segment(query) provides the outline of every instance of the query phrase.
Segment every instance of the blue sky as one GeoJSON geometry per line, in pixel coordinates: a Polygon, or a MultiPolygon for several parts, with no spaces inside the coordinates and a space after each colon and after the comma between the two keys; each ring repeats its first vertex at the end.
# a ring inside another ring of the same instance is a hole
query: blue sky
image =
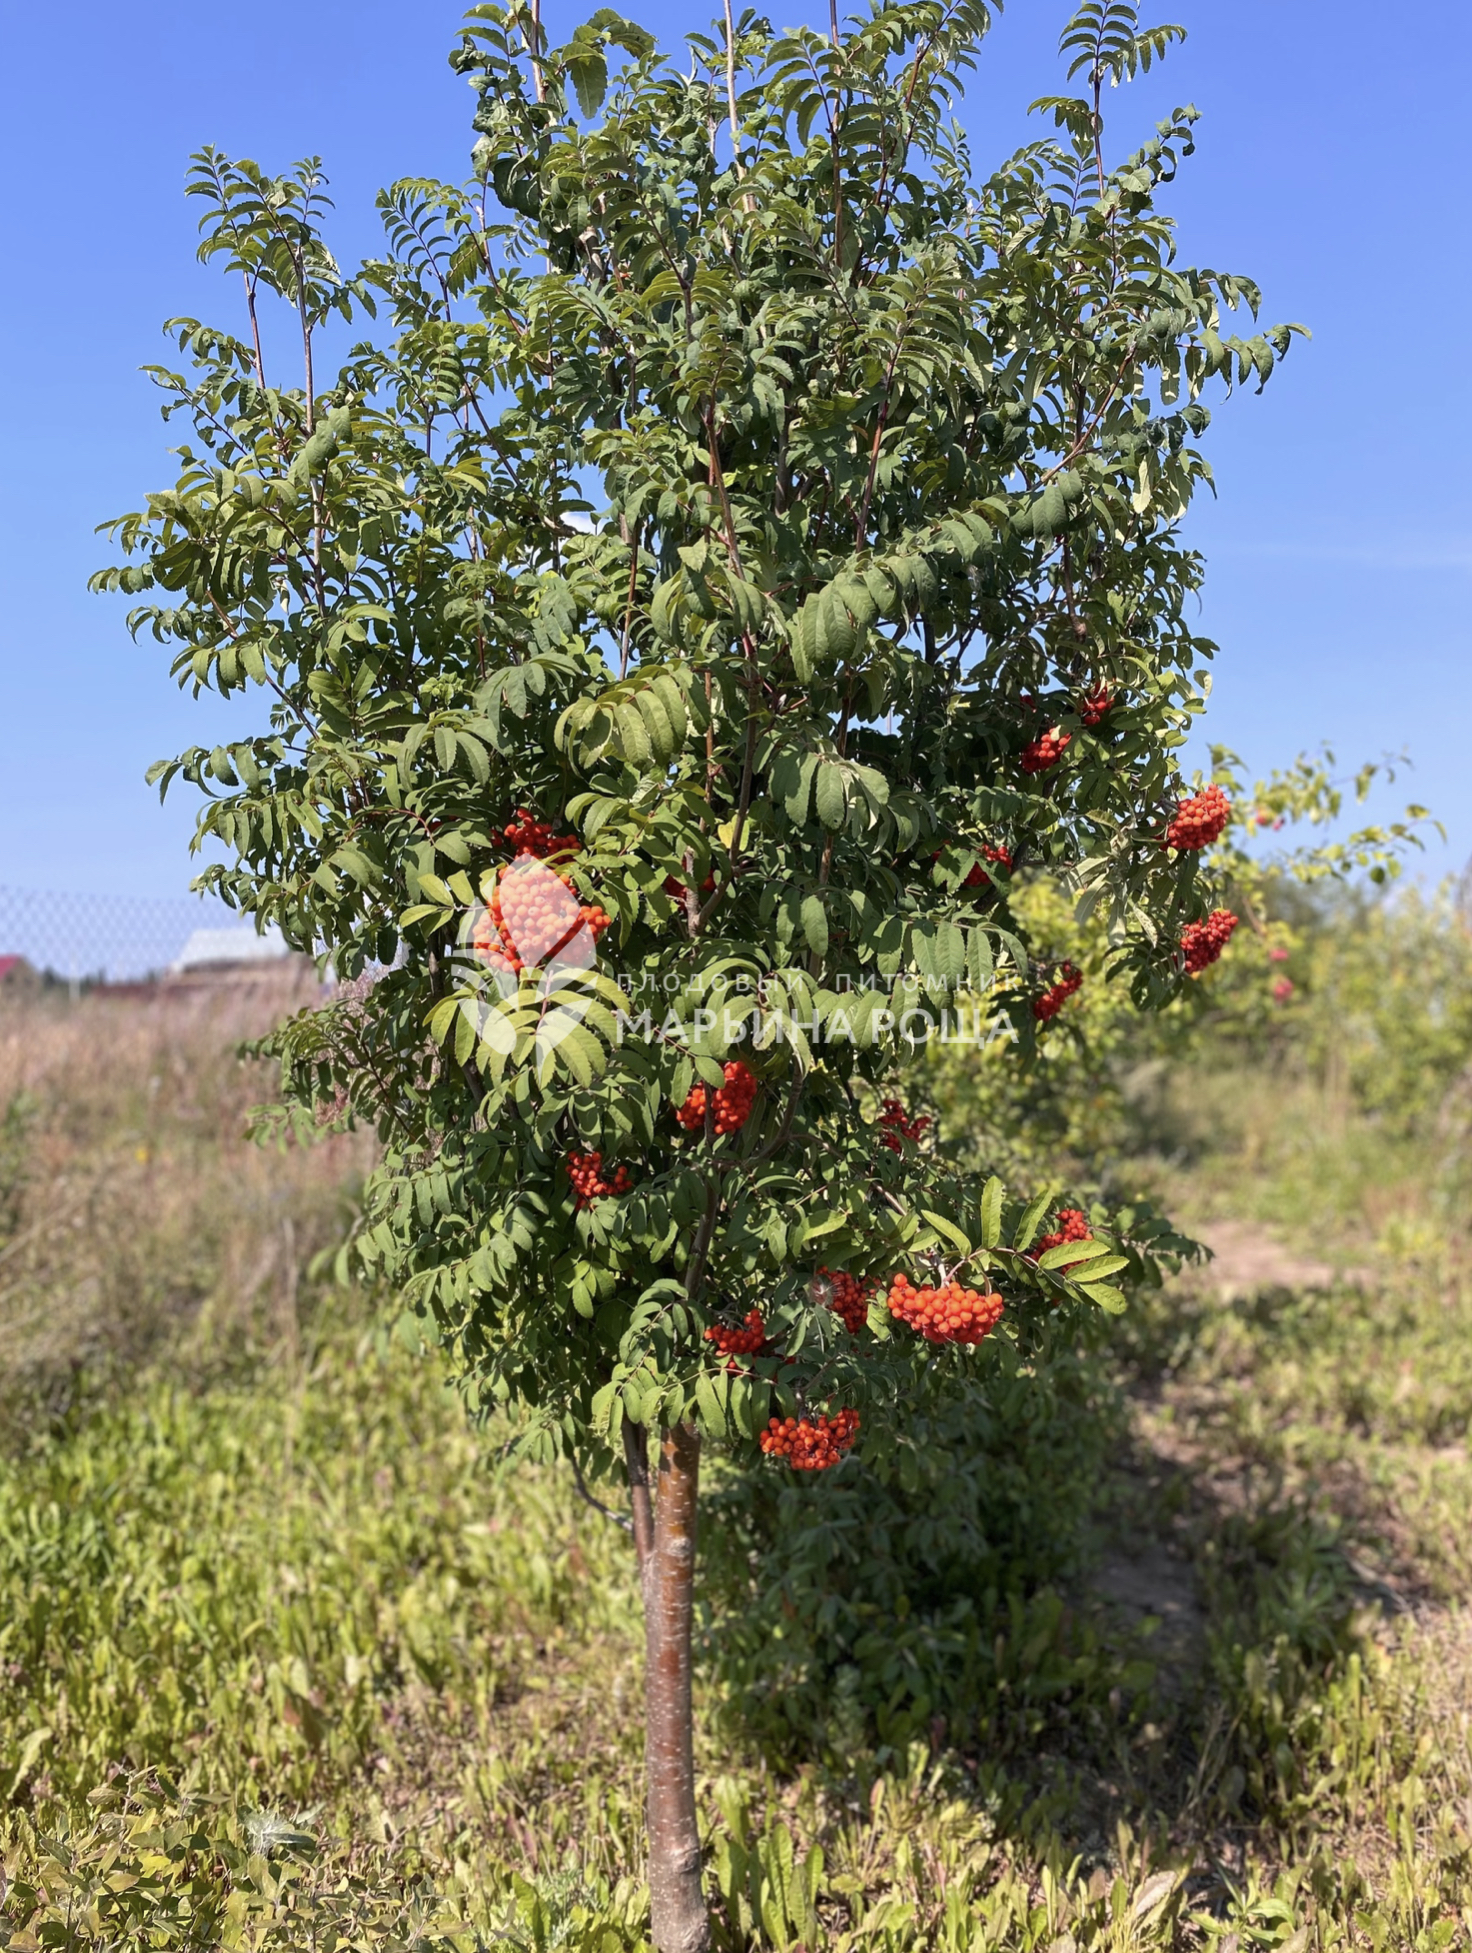
{"type": "MultiPolygon", "coordinates": [[[[1174,102],[1195,101],[1204,118],[1171,200],[1186,259],[1258,278],[1268,319],[1302,320],[1314,330],[1265,393],[1225,403],[1206,441],[1221,497],[1191,519],[1210,566],[1202,627],[1222,644],[1209,729],[1261,770],[1328,740],[1343,766],[1405,748],[1416,765],[1376,807],[1386,813],[1413,796],[1441,816],[1450,836],[1423,863],[1433,878],[1459,870],[1472,852],[1472,772],[1465,759],[1472,539],[1472,474],[1464,458],[1472,390],[1466,339],[1472,245],[1465,207],[1462,91],[1472,49],[1472,15],[1452,0],[1407,0],[1399,8],[1306,0],[1176,1],[1144,16],[1183,21],[1190,37],[1148,81],[1109,99],[1115,143],[1133,142],[1174,102]]],[[[468,156],[470,92],[445,64],[460,10],[439,0],[259,0],[247,11],[158,0],[145,11],[81,0],[68,9],[13,6],[7,28],[6,229],[11,278],[0,338],[9,390],[0,455],[0,738],[0,884],[171,895],[187,884],[188,792],[161,811],[141,777],[150,759],[216,733],[223,709],[176,693],[160,647],[130,643],[118,604],[87,595],[84,579],[108,554],[92,526],[171,478],[155,395],[138,367],[167,355],[158,324],[176,312],[233,320],[234,291],[194,262],[194,217],[181,192],[188,154],[207,140],[274,168],[320,152],[333,182],[341,259],[377,246],[373,191],[400,174],[462,176],[468,156]]],[[[990,39],[963,112],[980,170],[1028,136],[1027,102],[1063,86],[1054,50],[1067,5],[1013,0],[990,39]]],[[[668,43],[707,18],[660,1],[626,8],[668,43]]],[[[554,35],[592,10],[546,0],[554,35]]],[[[828,11],[774,3],[780,25],[828,11]]]]}

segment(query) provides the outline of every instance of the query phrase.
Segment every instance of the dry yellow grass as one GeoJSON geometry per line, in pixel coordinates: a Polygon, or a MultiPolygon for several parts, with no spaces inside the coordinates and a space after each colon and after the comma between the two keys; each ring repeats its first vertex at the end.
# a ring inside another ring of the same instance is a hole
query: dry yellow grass
{"type": "Polygon", "coordinates": [[[272,1066],[238,1056],[239,1047],[312,998],[313,985],[296,976],[209,990],[160,990],[152,1000],[92,993],[75,1002],[49,993],[0,997],[0,1359],[10,1398],[60,1409],[84,1372],[90,1383],[119,1360],[137,1361],[167,1342],[173,1356],[186,1362],[194,1348],[295,1343],[300,1274],[313,1255],[340,1235],[352,1189],[372,1151],[362,1136],[332,1136],[311,1147],[257,1147],[245,1135],[248,1109],[273,1091],[272,1066]]]}

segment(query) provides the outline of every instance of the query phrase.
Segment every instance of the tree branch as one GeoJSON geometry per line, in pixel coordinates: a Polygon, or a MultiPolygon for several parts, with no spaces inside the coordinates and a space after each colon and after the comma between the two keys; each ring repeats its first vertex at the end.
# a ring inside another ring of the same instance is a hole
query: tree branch
{"type": "Polygon", "coordinates": [[[740,139],[735,80],[735,38],[731,0],[724,0],[724,14],[726,45],[726,77],[729,126],[732,144],[734,169],[738,178],[744,174],[740,154],[740,139]]]}
{"type": "Polygon", "coordinates": [[[650,1487],[647,1439],[645,1429],[625,1419],[622,1426],[626,1469],[631,1495],[631,1528],[641,1577],[654,1550],[654,1518],[650,1487]]]}
{"type": "Polygon", "coordinates": [[[577,1490],[583,1501],[606,1518],[632,1535],[635,1531],[634,1521],[629,1517],[619,1513],[596,1497],[588,1487],[576,1457],[569,1453],[569,1458],[577,1490]]]}

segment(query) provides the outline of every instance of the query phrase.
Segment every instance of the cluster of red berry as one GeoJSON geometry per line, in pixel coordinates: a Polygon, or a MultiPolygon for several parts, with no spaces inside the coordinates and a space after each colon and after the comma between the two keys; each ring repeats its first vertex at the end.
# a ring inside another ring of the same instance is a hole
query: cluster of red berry
{"type": "Polygon", "coordinates": [[[1038,1022],[1046,1022],[1056,1016],[1066,1001],[1082,987],[1083,976],[1071,963],[1065,962],[1060,966],[1057,978],[1052,985],[1032,1002],[1032,1014],[1038,1022]]]}
{"type": "MultiPolygon", "coordinates": [[[[733,1133],[742,1127],[750,1113],[757,1091],[757,1081],[753,1073],[740,1061],[731,1061],[724,1065],[724,1083],[714,1093],[714,1128],[717,1136],[733,1133]]],[[[687,1132],[702,1129],[706,1118],[707,1088],[698,1084],[676,1112],[677,1121],[687,1132]]]]}
{"type": "Polygon", "coordinates": [[[1103,721],[1115,703],[1113,694],[1106,686],[1100,685],[1084,696],[1079,707],[1079,715],[1082,722],[1087,728],[1095,728],[1103,721]]]}
{"type": "Polygon", "coordinates": [[[823,1470],[837,1464],[844,1452],[851,1448],[860,1424],[858,1412],[841,1408],[832,1418],[822,1414],[812,1418],[773,1418],[759,1439],[760,1448],[766,1454],[784,1458],[796,1470],[823,1470]]]}
{"type": "MultiPolygon", "coordinates": [[[[664,883],[664,892],[674,900],[683,902],[687,892],[686,885],[674,876],[668,876],[664,883]]],[[[700,886],[700,893],[709,894],[714,891],[715,883],[713,874],[706,877],[700,886]]]]}
{"type": "Polygon", "coordinates": [[[493,970],[514,973],[537,965],[569,947],[583,928],[589,929],[595,944],[612,920],[598,905],[579,905],[568,877],[544,868],[525,868],[502,873],[492,892],[485,914],[477,920],[471,943],[478,958],[493,970]]]}
{"type": "Polygon", "coordinates": [[[581,1209],[601,1197],[628,1193],[631,1184],[628,1167],[620,1165],[613,1169],[610,1178],[604,1179],[602,1172],[603,1159],[600,1151],[593,1151],[585,1154],[570,1152],[566,1158],[568,1172],[576,1197],[576,1206],[581,1209]]]}
{"type": "Polygon", "coordinates": [[[1198,794],[1182,799],[1166,831],[1165,846],[1182,851],[1198,851],[1215,843],[1227,826],[1231,813],[1231,804],[1221,788],[1212,784],[1198,794]]]}
{"type": "Polygon", "coordinates": [[[494,897],[491,908],[477,916],[471,938],[471,945],[477,960],[496,974],[513,974],[521,968],[521,962],[500,920],[498,900],[494,897]]]}
{"type": "Polygon", "coordinates": [[[759,1309],[752,1309],[745,1318],[744,1326],[739,1329],[715,1323],[705,1330],[705,1339],[713,1342],[721,1353],[728,1356],[761,1354],[766,1345],[766,1335],[763,1317],[759,1309]]]}
{"type": "MultiPolygon", "coordinates": [[[[1014,865],[1011,853],[1004,845],[983,843],[980,852],[984,860],[998,865],[1006,872],[1010,873],[1014,865]]],[[[965,879],[964,886],[973,887],[990,883],[991,879],[979,861],[972,866],[965,879]]]]}
{"type": "Polygon", "coordinates": [[[1286,1002],[1295,992],[1295,985],[1289,977],[1283,976],[1274,982],[1271,993],[1275,1001],[1281,1004],[1286,1002]]]}
{"type": "Polygon", "coordinates": [[[538,819],[526,808],[518,808],[513,822],[503,828],[503,837],[517,857],[526,856],[542,859],[553,853],[578,852],[581,845],[576,835],[555,836],[552,824],[538,819]]]}
{"type": "Polygon", "coordinates": [[[1073,735],[1054,728],[1046,731],[1030,742],[1023,750],[1020,756],[1021,771],[1029,775],[1035,775],[1052,767],[1060,760],[1073,735]]]}
{"type": "Polygon", "coordinates": [[[820,1281],[828,1285],[828,1304],[852,1333],[857,1334],[867,1323],[868,1301],[873,1285],[855,1276],[821,1267],[816,1271],[820,1281]]]}
{"type": "Polygon", "coordinates": [[[1057,1229],[1044,1236],[1031,1252],[1031,1258],[1035,1260],[1045,1252],[1069,1242],[1086,1242],[1094,1239],[1083,1211],[1065,1208],[1058,1211],[1056,1218],[1058,1223],[1057,1229]]]}
{"type": "Polygon", "coordinates": [[[1218,960],[1240,920],[1233,912],[1222,909],[1214,909],[1206,921],[1189,924],[1183,931],[1180,944],[1188,974],[1196,975],[1218,960]]]}
{"type": "Polygon", "coordinates": [[[970,1290],[952,1279],[938,1287],[915,1287],[903,1273],[894,1276],[887,1299],[891,1315],[917,1329],[926,1340],[937,1343],[953,1342],[977,1345],[992,1331],[1004,1311],[1001,1295],[970,1290]]]}
{"type": "Polygon", "coordinates": [[[880,1143],[893,1152],[901,1153],[903,1141],[915,1142],[921,1138],[931,1122],[928,1116],[910,1118],[901,1101],[889,1097],[883,1101],[878,1124],[881,1129],[880,1143]]]}

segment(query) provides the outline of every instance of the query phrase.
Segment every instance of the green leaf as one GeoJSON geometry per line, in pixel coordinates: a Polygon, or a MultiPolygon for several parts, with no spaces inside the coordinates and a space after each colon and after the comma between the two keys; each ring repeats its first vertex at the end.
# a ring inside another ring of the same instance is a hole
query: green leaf
{"type": "Polygon", "coordinates": [[[816,895],[809,895],[803,898],[801,906],[801,924],[804,936],[809,948],[821,959],[827,956],[829,944],[829,930],[826,910],[822,898],[816,895]]]}
{"type": "Polygon", "coordinates": [[[989,1249],[994,1248],[1000,1243],[1002,1209],[1004,1193],[1002,1182],[994,1174],[986,1182],[981,1194],[980,1209],[982,1246],[989,1249]]]}
{"type": "Polygon", "coordinates": [[[580,110],[585,117],[592,118],[601,106],[607,89],[607,62],[599,52],[580,50],[570,55],[567,62],[567,71],[573,83],[580,110]]]}
{"type": "Polygon", "coordinates": [[[1127,1306],[1126,1298],[1120,1289],[1107,1283],[1101,1282],[1096,1284],[1077,1284],[1078,1293],[1111,1315],[1123,1314],[1127,1306]]]}
{"type": "Polygon", "coordinates": [[[970,1256],[973,1245],[966,1235],[949,1219],[927,1208],[921,1210],[922,1218],[951,1246],[964,1256],[970,1256]]]}
{"type": "Polygon", "coordinates": [[[1088,1283],[1116,1273],[1130,1266],[1130,1259],[1127,1255],[1112,1254],[1090,1260],[1085,1266],[1087,1271],[1078,1278],[1088,1283]]]}
{"type": "Polygon", "coordinates": [[[789,819],[799,825],[806,821],[811,797],[812,787],[819,763],[817,755],[809,754],[802,760],[795,784],[785,800],[785,810],[789,819]]]}
{"type": "Polygon", "coordinates": [[[962,980],[966,965],[966,944],[962,930],[950,921],[942,921],[936,928],[934,958],[936,973],[954,983],[962,980]]]}
{"type": "Polygon", "coordinates": [[[441,1000],[431,1011],[427,1019],[427,1028],[431,1042],[437,1046],[444,1043],[460,1009],[458,998],[451,997],[441,1000]]]}
{"type": "Polygon", "coordinates": [[[1037,1233],[1040,1222],[1052,1203],[1055,1190],[1048,1188],[1035,1197],[1023,1213],[1014,1234],[1012,1246],[1020,1252],[1025,1252],[1031,1245],[1037,1233]]]}
{"type": "Polygon", "coordinates": [[[722,1440],[727,1434],[727,1416],[723,1400],[725,1377],[715,1380],[703,1371],[696,1379],[696,1400],[702,1426],[709,1435],[722,1440]]]}
{"type": "Polygon", "coordinates": [[[1095,1238],[1082,1241],[1065,1241],[1046,1251],[1038,1258],[1039,1267],[1050,1269],[1074,1263],[1080,1263],[1111,1253],[1112,1243],[1095,1238]]]}
{"type": "Polygon", "coordinates": [[[847,783],[844,770],[840,765],[824,761],[818,764],[816,775],[815,805],[818,818],[826,828],[836,829],[842,826],[847,809],[847,783]]]}
{"type": "Polygon", "coordinates": [[[655,755],[644,721],[639,711],[633,704],[621,703],[614,707],[614,718],[623,755],[630,763],[641,770],[649,767],[653,762],[655,755]]]}

